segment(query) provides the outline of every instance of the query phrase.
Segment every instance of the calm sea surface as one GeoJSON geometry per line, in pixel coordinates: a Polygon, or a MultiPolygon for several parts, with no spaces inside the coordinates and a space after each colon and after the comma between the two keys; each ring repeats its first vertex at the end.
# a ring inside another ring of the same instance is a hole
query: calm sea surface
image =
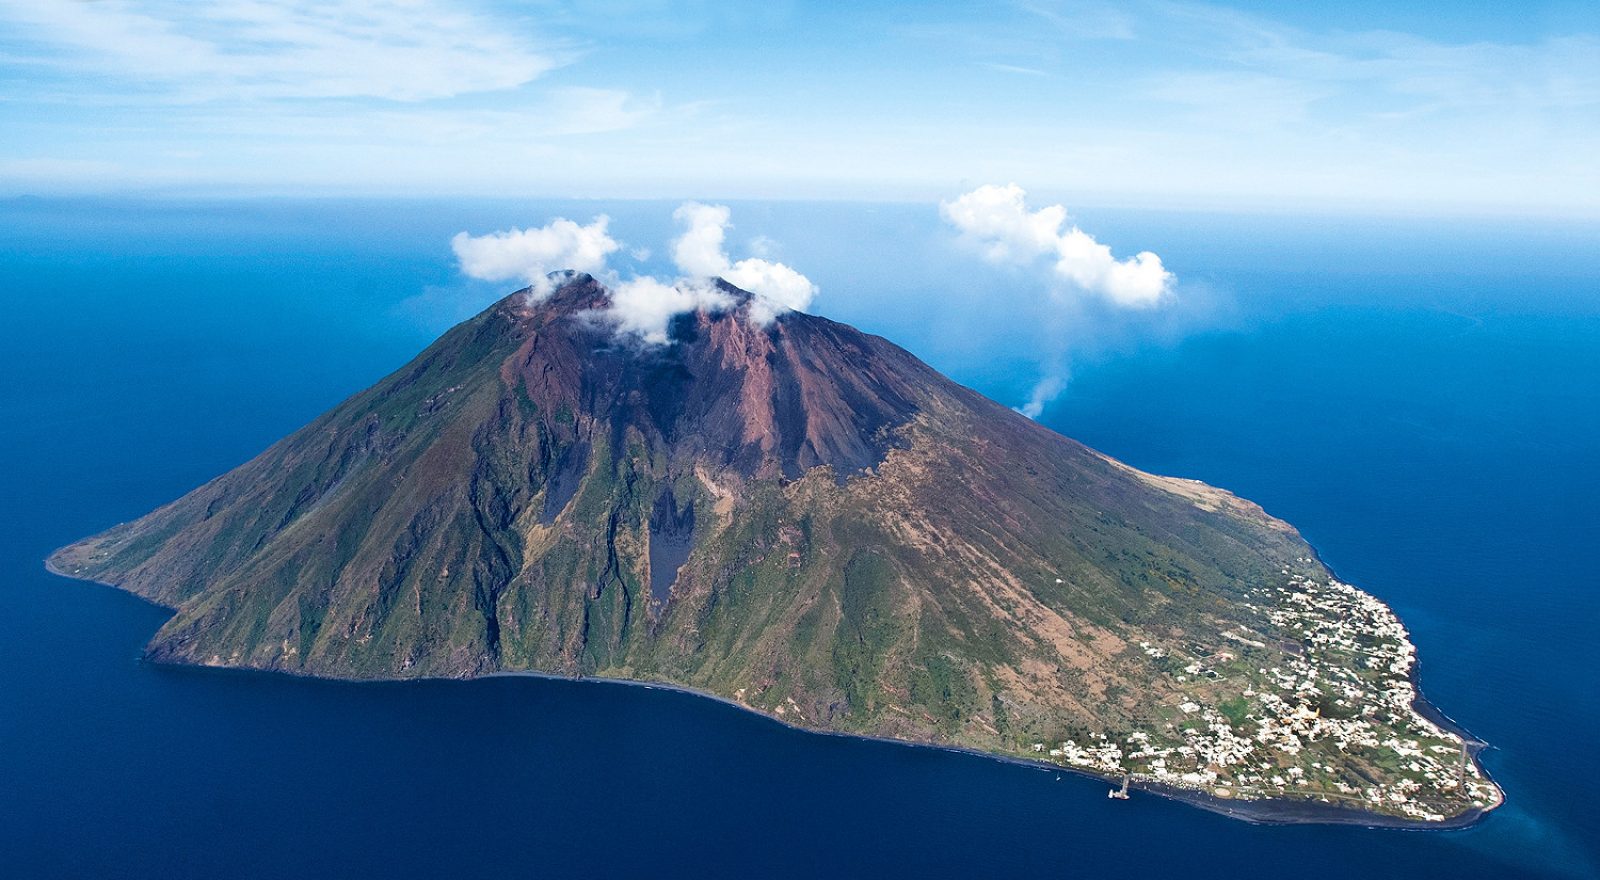
{"type": "Polygon", "coordinates": [[[1251,498],[1298,526],[1340,575],[1389,601],[1415,633],[1426,694],[1495,749],[1484,758],[1510,802],[1473,830],[1433,834],[1326,827],[1255,827],[1149,796],[1114,803],[1098,782],[941,751],[805,734],[704,699],[625,686],[522,679],[359,685],[149,666],[138,655],[165,613],[114,590],[48,576],[40,561],[51,548],[141,513],[231,467],[403,362],[443,328],[493,300],[496,290],[459,281],[446,246],[449,235],[610,211],[619,237],[662,254],[670,204],[18,201],[0,204],[0,877],[703,876],[1600,877],[1600,804],[1595,794],[1600,698],[1595,680],[1600,578],[1600,229],[1531,223],[1259,217],[1087,210],[1081,221],[1120,250],[1156,249],[1184,281],[1179,304],[1158,317],[1056,312],[1026,277],[990,271],[950,246],[931,207],[735,205],[740,236],[767,235],[824,289],[815,310],[889,336],[965,383],[1011,403],[1023,399],[1045,362],[1071,369],[1071,385],[1043,421],[1144,469],[1207,480],[1251,498]]]}

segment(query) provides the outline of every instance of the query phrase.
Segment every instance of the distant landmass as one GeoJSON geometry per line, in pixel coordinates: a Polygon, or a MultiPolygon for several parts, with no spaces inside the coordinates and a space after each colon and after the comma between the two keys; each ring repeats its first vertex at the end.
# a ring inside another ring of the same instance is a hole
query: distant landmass
{"type": "Polygon", "coordinates": [[[144,517],[56,551],[47,563],[56,573],[115,585],[175,611],[146,649],[152,660],[354,679],[466,677],[522,672],[654,682],[714,695],[804,728],[948,746],[1053,764],[1260,821],[1342,821],[1439,827],[1468,823],[1503,800],[1475,758],[1480,745],[1433,710],[1416,691],[1414,650],[1400,621],[1381,601],[1335,579],[1293,528],[1232,494],[1197,482],[1143,473],[1053,432],[949,380],[894,344],[821,317],[791,312],[765,324],[750,320],[750,294],[722,284],[735,306],[679,317],[665,346],[627,341],[600,319],[610,294],[596,279],[577,274],[540,301],[521,290],[447,333],[410,363],[239,467],[144,517]]]}

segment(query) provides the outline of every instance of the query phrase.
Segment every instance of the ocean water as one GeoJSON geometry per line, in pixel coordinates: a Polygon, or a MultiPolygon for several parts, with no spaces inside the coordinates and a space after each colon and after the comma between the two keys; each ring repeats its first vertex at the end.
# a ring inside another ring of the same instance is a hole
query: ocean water
{"type": "Polygon", "coordinates": [[[1180,303],[1156,316],[1061,308],[1028,274],[983,267],[947,238],[929,206],[736,204],[737,248],[760,235],[823,288],[815,310],[889,336],[965,383],[1014,403],[1047,371],[1072,377],[1044,422],[1147,470],[1203,479],[1243,494],[1297,525],[1340,576],[1390,601],[1414,632],[1427,696],[1495,748],[1484,757],[1509,803],[1476,828],[1447,833],[1249,825],[1151,796],[1109,802],[1101,782],[964,755],[798,732],[712,701],[640,687],[527,679],[358,685],[146,665],[138,653],[165,613],[114,590],[48,576],[40,562],[51,548],[152,508],[235,464],[404,361],[440,330],[495,298],[494,287],[460,281],[449,259],[448,236],[605,211],[628,244],[663,252],[670,204],[17,200],[0,204],[0,796],[0,874],[7,877],[562,876],[999,876],[1600,877],[1600,822],[1591,769],[1600,716],[1594,673],[1600,594],[1600,228],[1529,221],[1226,216],[1097,209],[1079,219],[1119,249],[1153,248],[1181,275],[1180,303]]]}

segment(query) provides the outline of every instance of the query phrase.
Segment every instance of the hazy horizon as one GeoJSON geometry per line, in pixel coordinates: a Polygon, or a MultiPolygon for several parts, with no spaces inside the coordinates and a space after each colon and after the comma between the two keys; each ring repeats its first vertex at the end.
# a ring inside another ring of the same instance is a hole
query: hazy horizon
{"type": "Polygon", "coordinates": [[[0,2],[0,121],[9,133],[0,153],[0,194],[103,193],[611,197],[717,200],[818,198],[935,202],[986,184],[1016,183],[1047,202],[1146,206],[1594,217],[1600,206],[1600,174],[1592,160],[1600,130],[1600,7],[1562,0],[1518,6],[1432,2],[1284,8],[1252,1],[1049,2],[970,7],[960,4],[681,4],[612,0],[512,4],[493,0],[178,4],[154,0],[93,4],[0,2]]]}

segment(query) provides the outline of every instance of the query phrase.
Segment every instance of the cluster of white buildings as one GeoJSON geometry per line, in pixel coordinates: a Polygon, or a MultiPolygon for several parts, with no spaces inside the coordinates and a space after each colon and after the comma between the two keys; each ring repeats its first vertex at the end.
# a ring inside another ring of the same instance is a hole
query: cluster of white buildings
{"type": "MultiPolygon", "coordinates": [[[[1226,637],[1257,649],[1274,642],[1298,644],[1271,664],[1218,677],[1196,659],[1171,676],[1183,696],[1170,723],[1111,737],[1096,733],[1088,744],[1067,740],[1048,754],[1075,768],[1245,799],[1296,797],[1438,822],[1469,807],[1493,806],[1502,795],[1469,758],[1462,740],[1415,711],[1416,690],[1410,678],[1416,654],[1403,625],[1384,602],[1338,580],[1318,581],[1286,572],[1285,585],[1260,589],[1249,606],[1263,618],[1260,634],[1239,629],[1226,637]],[[1232,717],[1239,720],[1238,698],[1248,707],[1237,727],[1217,706],[1228,701],[1232,717]]],[[[1137,646],[1152,661],[1180,652],[1144,641],[1137,646]]],[[[1230,652],[1216,652],[1208,662],[1237,660],[1230,652]]]]}

